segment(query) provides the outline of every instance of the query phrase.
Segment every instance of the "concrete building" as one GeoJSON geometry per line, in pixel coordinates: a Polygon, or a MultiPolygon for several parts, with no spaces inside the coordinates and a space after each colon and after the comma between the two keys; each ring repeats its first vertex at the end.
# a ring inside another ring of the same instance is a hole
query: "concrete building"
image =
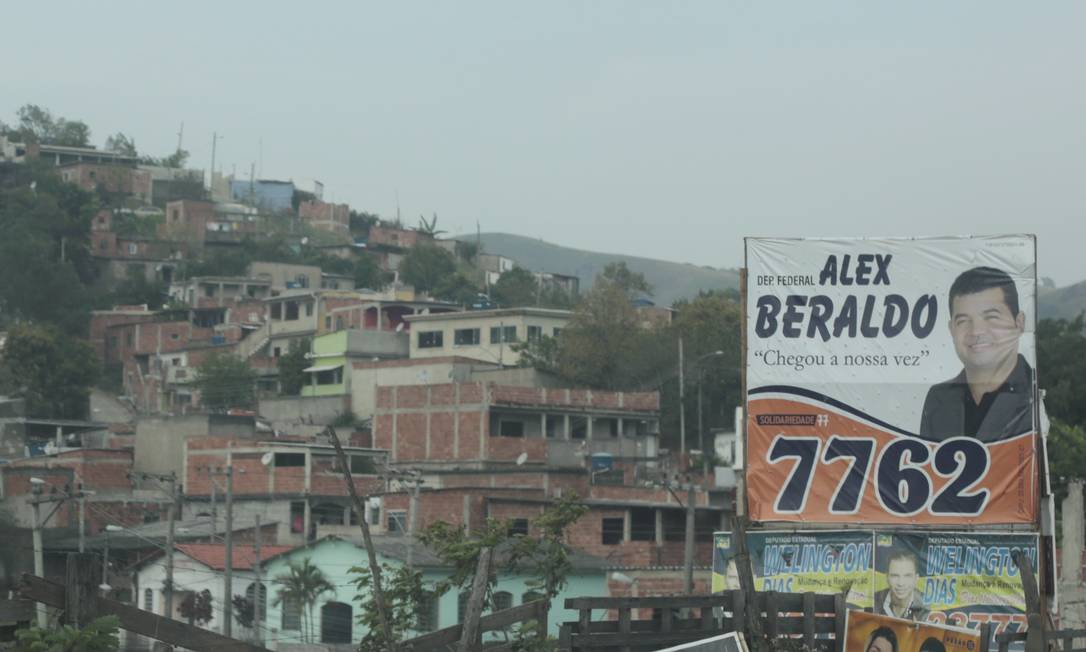
{"type": "Polygon", "coordinates": [[[60,165],[60,176],[63,181],[74,184],[85,190],[92,192],[104,192],[133,198],[145,204],[150,204],[152,195],[152,181],[150,173],[135,166],[119,164],[80,161],[60,165]]]}
{"type": "MultiPolygon", "coordinates": [[[[220,308],[250,302],[258,302],[272,295],[272,282],[266,278],[256,277],[252,278],[234,277],[203,276],[190,278],[172,283],[169,289],[169,297],[194,308],[220,308]]],[[[249,321],[262,321],[262,315],[257,318],[249,321]]]]}
{"type": "Polygon", "coordinates": [[[515,308],[410,316],[403,318],[411,327],[412,335],[410,351],[410,358],[443,357],[451,354],[505,366],[517,366],[520,354],[513,349],[513,345],[546,336],[555,337],[571,320],[572,312],[537,308],[515,308]]]}
{"type": "MultiPolygon", "coordinates": [[[[172,473],[185,480],[187,468],[187,448],[191,439],[209,439],[254,440],[258,436],[256,423],[253,417],[223,415],[219,414],[198,414],[189,416],[140,418],[136,425],[134,459],[133,470],[143,473],[168,474],[172,473]]],[[[185,489],[188,493],[188,482],[185,489]]]]}
{"type": "Polygon", "coordinates": [[[247,275],[251,278],[268,281],[274,294],[286,290],[318,289],[322,287],[322,270],[319,266],[292,264],[275,262],[252,262],[247,269],[247,275]]]}
{"type": "Polygon", "coordinates": [[[350,207],[346,204],[336,204],[319,201],[304,201],[299,204],[298,214],[301,219],[314,228],[345,236],[349,236],[350,216],[350,207]]]}
{"type": "Polygon", "coordinates": [[[294,183],[290,181],[283,181],[263,179],[257,180],[244,180],[231,178],[229,182],[230,191],[232,200],[272,213],[291,212],[293,208],[294,183]]]}
{"type": "Polygon", "coordinates": [[[342,330],[314,337],[309,357],[312,363],[305,371],[309,381],[301,391],[301,396],[351,395],[351,361],[360,359],[371,360],[407,358],[410,334],[404,332],[381,330],[342,330]]]}

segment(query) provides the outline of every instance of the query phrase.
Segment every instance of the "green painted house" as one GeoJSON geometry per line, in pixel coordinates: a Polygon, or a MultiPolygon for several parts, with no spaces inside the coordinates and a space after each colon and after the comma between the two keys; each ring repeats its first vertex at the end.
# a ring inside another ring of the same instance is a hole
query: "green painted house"
{"type": "MultiPolygon", "coordinates": [[[[357,620],[359,608],[350,567],[368,565],[365,551],[358,542],[330,536],[267,559],[263,564],[263,573],[267,586],[265,645],[274,650],[281,644],[304,643],[358,643],[365,632],[357,620]],[[291,564],[299,564],[306,559],[321,571],[336,591],[320,596],[313,607],[311,616],[304,618],[299,605],[276,600],[281,585],[275,579],[287,575],[291,564]],[[309,635],[303,632],[303,622],[309,620],[309,635]]],[[[608,594],[604,560],[575,552],[571,556],[573,568],[563,592],[553,600],[549,618],[549,632],[556,637],[560,623],[576,620],[579,614],[562,606],[566,598],[581,596],[603,596],[608,594]]],[[[467,596],[448,592],[430,605],[419,616],[419,634],[455,625],[460,622],[467,596]]],[[[499,573],[495,590],[495,600],[500,608],[507,608],[537,599],[527,589],[528,576],[499,573]]],[[[375,536],[373,540],[381,565],[398,566],[406,562],[408,538],[401,536],[375,536]]],[[[423,572],[425,585],[431,586],[447,577],[449,571],[432,552],[416,544],[412,563],[423,572]]]]}
{"type": "Polygon", "coordinates": [[[308,397],[344,395],[350,393],[351,360],[365,360],[405,358],[408,352],[408,334],[403,332],[375,330],[353,330],[347,329],[324,334],[313,338],[309,357],[312,364],[305,369],[306,382],[300,393],[308,397]]]}

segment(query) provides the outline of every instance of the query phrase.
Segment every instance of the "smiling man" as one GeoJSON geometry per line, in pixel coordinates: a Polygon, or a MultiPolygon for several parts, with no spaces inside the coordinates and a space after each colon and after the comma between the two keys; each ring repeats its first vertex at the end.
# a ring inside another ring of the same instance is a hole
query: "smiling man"
{"type": "Polygon", "coordinates": [[[919,593],[916,589],[918,577],[918,564],[915,556],[907,551],[899,550],[892,553],[888,559],[887,574],[888,588],[876,592],[874,599],[874,613],[916,621],[924,621],[929,613],[923,606],[919,593]]]}
{"type": "Polygon", "coordinates": [[[1013,280],[1006,272],[990,267],[977,267],[964,272],[954,282],[949,291],[950,331],[956,352],[964,368],[954,379],[930,387],[924,403],[919,434],[928,439],[943,440],[957,436],[974,437],[982,441],[997,441],[1030,431],[1033,427],[1033,370],[1018,350],[1019,340],[1025,330],[1025,314],[1020,310],[1018,292],[1013,280]]]}

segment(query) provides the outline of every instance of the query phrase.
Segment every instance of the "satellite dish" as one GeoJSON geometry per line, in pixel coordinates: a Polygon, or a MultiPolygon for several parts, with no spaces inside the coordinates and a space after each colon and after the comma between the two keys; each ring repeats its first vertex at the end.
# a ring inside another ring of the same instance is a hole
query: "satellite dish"
{"type": "Polygon", "coordinates": [[[404,322],[400,322],[395,328],[395,332],[399,333],[403,331],[405,323],[404,322]]]}
{"type": "Polygon", "coordinates": [[[516,459],[516,465],[520,466],[524,465],[528,458],[528,454],[526,452],[522,452],[516,459]]]}
{"type": "Polygon", "coordinates": [[[274,459],[274,456],[272,452],[267,452],[261,457],[261,461],[262,465],[267,466],[271,465],[274,459]]]}
{"type": "Polygon", "coordinates": [[[309,238],[307,237],[303,237],[301,240],[301,244],[304,245],[308,244],[309,238]]]}

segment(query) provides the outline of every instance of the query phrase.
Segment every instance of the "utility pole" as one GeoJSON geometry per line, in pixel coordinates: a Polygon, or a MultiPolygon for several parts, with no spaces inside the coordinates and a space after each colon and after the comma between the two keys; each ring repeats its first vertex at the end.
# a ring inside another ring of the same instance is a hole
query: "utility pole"
{"type": "Polygon", "coordinates": [[[166,480],[170,485],[171,500],[168,512],[168,525],[166,547],[166,573],[164,603],[164,617],[173,619],[174,575],[174,547],[175,523],[180,507],[180,497],[175,475],[172,471],[166,480]]]}
{"type": "Polygon", "coordinates": [[[78,506],[79,531],[78,536],[78,552],[82,555],[85,551],[85,498],[81,485],[79,485],[78,506]]]}
{"type": "Polygon", "coordinates": [[[228,467],[224,472],[226,476],[225,539],[224,586],[223,615],[223,635],[228,637],[232,636],[232,583],[233,565],[232,561],[233,543],[233,467],[228,467]]]}
{"type": "Polygon", "coordinates": [[[688,478],[686,508],[686,516],[684,546],[684,588],[686,595],[693,595],[694,586],[693,577],[693,566],[695,535],[695,486],[688,478]]]}
{"type": "Polygon", "coordinates": [[[255,519],[254,542],[255,562],[253,566],[255,573],[256,581],[253,600],[253,631],[258,638],[258,642],[262,645],[264,644],[264,638],[260,631],[262,611],[266,600],[266,593],[262,583],[261,552],[261,519],[259,514],[255,514],[255,519]]]}
{"type": "MultiPolygon", "coordinates": [[[[44,579],[44,560],[43,556],[42,523],[40,511],[41,497],[41,485],[35,484],[32,489],[32,499],[33,521],[32,540],[34,560],[34,574],[44,579]]],[[[47,627],[47,616],[45,603],[36,602],[37,625],[43,629],[47,627]]]]}
{"type": "Polygon", "coordinates": [[[679,384],[679,398],[680,436],[680,464],[682,463],[681,458],[686,452],[685,412],[685,403],[684,399],[685,395],[684,388],[685,382],[684,375],[684,364],[683,341],[681,335],[678,339],[679,384]]]}
{"type": "Polygon", "coordinates": [[[211,165],[209,180],[209,188],[211,192],[212,199],[214,199],[214,185],[215,181],[214,177],[215,171],[215,163],[217,144],[218,137],[217,132],[213,132],[212,146],[211,165]]]}
{"type": "Polygon", "coordinates": [[[415,545],[415,536],[417,524],[417,515],[419,507],[419,497],[420,487],[423,481],[418,471],[413,469],[411,480],[408,521],[408,543],[406,564],[408,569],[413,569],[413,553],[415,545]]]}

